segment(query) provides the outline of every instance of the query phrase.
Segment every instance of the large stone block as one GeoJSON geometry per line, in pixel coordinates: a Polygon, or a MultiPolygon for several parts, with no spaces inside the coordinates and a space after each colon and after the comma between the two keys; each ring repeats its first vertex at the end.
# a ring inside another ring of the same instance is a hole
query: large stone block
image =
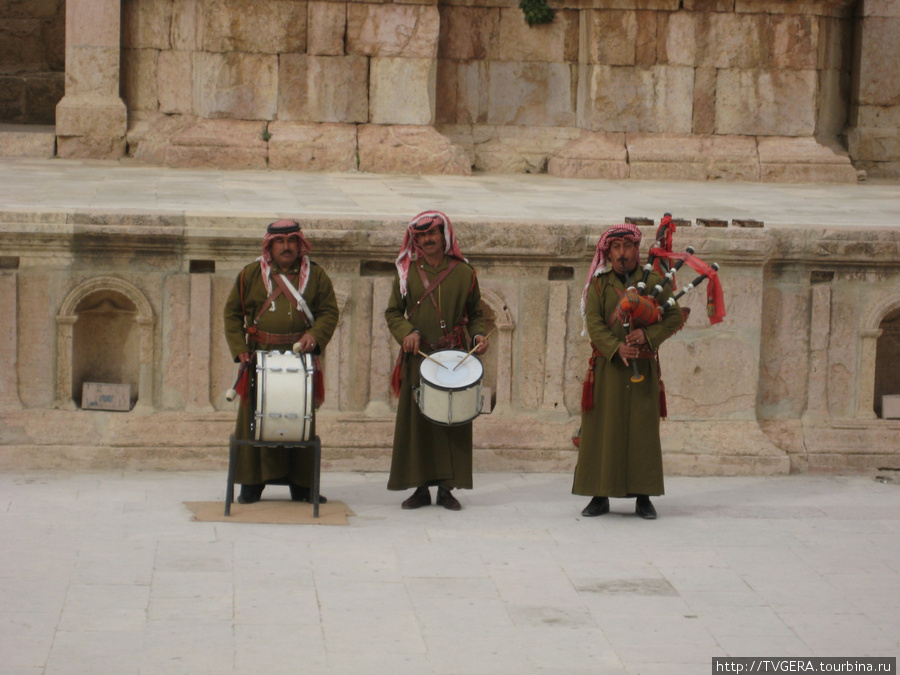
{"type": "Polygon", "coordinates": [[[549,155],[569,143],[580,132],[573,128],[542,127],[500,126],[477,126],[473,128],[472,141],[472,154],[476,170],[500,173],[546,173],[549,155]]]}
{"type": "Polygon", "coordinates": [[[660,66],[644,69],[603,66],[593,66],[588,97],[584,105],[590,106],[590,129],[595,131],[630,132],[690,133],[692,126],[693,88],[693,69],[688,67],[660,66]]]}
{"type": "Polygon", "coordinates": [[[462,148],[458,147],[431,127],[423,126],[387,126],[370,124],[360,126],[358,133],[360,171],[377,173],[430,174],[445,174],[468,175],[472,172],[470,160],[462,148]]]}
{"type": "Polygon", "coordinates": [[[84,136],[124,138],[127,126],[127,112],[124,103],[118,98],[91,96],[67,96],[58,103],[56,114],[56,128],[58,136],[84,136]]]}
{"type": "Polygon", "coordinates": [[[123,0],[121,9],[122,17],[121,39],[123,48],[139,49],[143,48],[166,49],[170,47],[170,41],[172,14],[172,4],[168,2],[163,2],[140,0],[123,0]]]}
{"type": "Polygon", "coordinates": [[[70,95],[119,96],[120,80],[120,48],[101,48],[69,46],[66,51],[66,58],[67,64],[65,78],[66,93],[70,95]]]}
{"type": "Polygon", "coordinates": [[[802,182],[853,183],[857,182],[857,173],[845,151],[837,146],[828,146],[820,143],[813,137],[798,138],[788,137],[766,137],[758,139],[758,148],[760,163],[760,180],[771,182],[802,182]]]}
{"type": "Polygon", "coordinates": [[[696,134],[710,134],[715,132],[716,100],[716,70],[712,68],[696,68],[694,76],[693,105],[693,114],[692,131],[696,134]]]}
{"type": "Polygon", "coordinates": [[[587,12],[589,24],[588,63],[606,65],[620,65],[629,66],[635,64],[637,29],[637,17],[635,11],[617,10],[591,10],[587,12]]]}
{"type": "Polygon", "coordinates": [[[500,53],[500,9],[495,7],[473,7],[446,5],[441,7],[440,23],[439,52],[440,58],[465,61],[484,60],[498,60],[500,53]]]}
{"type": "Polygon", "coordinates": [[[632,178],[677,180],[682,179],[705,180],[759,180],[759,161],[755,138],[741,136],[689,135],[680,136],[668,134],[627,134],[626,143],[632,178]]]}
{"type": "Polygon", "coordinates": [[[136,159],[173,167],[236,169],[266,169],[268,147],[262,136],[266,126],[264,122],[237,120],[190,118],[173,118],[162,116],[148,128],[141,130],[143,136],[134,155],[136,159]]]}
{"type": "Polygon", "coordinates": [[[57,139],[57,156],[64,159],[101,159],[112,160],[122,158],[126,153],[126,142],[124,136],[115,137],[109,136],[93,136],[89,135],[77,136],[65,136],[59,135],[57,139]]]}
{"type": "Polygon", "coordinates": [[[377,57],[400,56],[417,59],[431,59],[436,58],[440,25],[440,18],[437,7],[426,5],[370,4],[351,2],[348,6],[346,48],[348,53],[377,57]]]}
{"type": "Polygon", "coordinates": [[[164,113],[193,114],[193,61],[191,52],[185,51],[168,50],[160,52],[157,61],[157,88],[159,103],[159,110],[164,113]]]}
{"type": "Polygon", "coordinates": [[[0,121],[17,124],[24,124],[27,120],[26,91],[26,83],[24,79],[17,76],[11,77],[0,77],[0,121]]]}
{"type": "Polygon", "coordinates": [[[326,56],[288,54],[280,56],[278,118],[282,120],[347,123],[364,123],[368,121],[368,58],[361,56],[326,56]]]}
{"type": "Polygon", "coordinates": [[[890,106],[900,105],[900,17],[895,18],[867,18],[863,19],[859,73],[859,88],[858,99],[861,104],[890,106]]]}
{"type": "Polygon", "coordinates": [[[575,62],[578,56],[578,38],[579,24],[578,13],[573,10],[557,10],[553,23],[531,26],[525,21],[523,13],[519,8],[501,8],[500,18],[499,59],[503,61],[575,62]]]}
{"type": "Polygon", "coordinates": [[[815,70],[802,71],[720,70],[717,79],[716,132],[722,134],[800,136],[810,136],[815,132],[817,75],[815,70]]]}
{"type": "Polygon", "coordinates": [[[660,25],[659,17],[660,13],[652,11],[638,11],[636,15],[637,23],[637,31],[635,49],[635,63],[638,66],[648,67],[658,64],[657,46],[658,42],[658,33],[660,25]]]}
{"type": "Polygon", "coordinates": [[[489,124],[502,125],[506,124],[544,126],[575,126],[576,121],[575,98],[575,74],[577,66],[561,63],[521,62],[492,62],[489,67],[489,104],[487,120],[489,124]]]}
{"type": "Polygon", "coordinates": [[[43,47],[41,43],[40,22],[34,19],[4,19],[0,27],[0,69],[5,73],[14,73],[24,71],[37,71],[45,69],[43,51],[43,47]]]}
{"type": "Polygon", "coordinates": [[[746,14],[718,13],[711,16],[711,29],[713,34],[710,44],[712,51],[713,65],[718,68],[751,69],[765,67],[768,61],[767,22],[765,14],[746,14]]]}
{"type": "Polygon", "coordinates": [[[489,76],[491,63],[482,61],[460,62],[456,73],[457,79],[457,89],[456,108],[452,117],[458,123],[487,124],[490,103],[489,76]]]}
{"type": "Polygon", "coordinates": [[[55,123],[55,114],[56,106],[64,95],[64,73],[49,73],[30,75],[25,78],[25,96],[28,124],[38,124],[51,125],[55,123]]]}
{"type": "Polygon", "coordinates": [[[204,49],[213,52],[242,52],[274,54],[306,51],[307,33],[307,3],[302,0],[219,0],[215,2],[204,2],[203,7],[204,22],[202,32],[204,49]]]}
{"type": "Polygon", "coordinates": [[[357,167],[357,126],[350,124],[301,124],[290,122],[276,121],[269,124],[269,169],[280,170],[303,171],[307,170],[322,171],[355,171],[357,167]]]}
{"type": "Polygon", "coordinates": [[[817,17],[798,15],[770,15],[768,25],[768,43],[770,52],[769,67],[779,69],[808,69],[817,67],[818,59],[819,24],[817,17]]]}
{"type": "Polygon", "coordinates": [[[0,156],[7,157],[28,157],[48,159],[54,157],[56,145],[55,128],[51,125],[13,125],[7,126],[0,123],[0,156]]]}
{"type": "Polygon", "coordinates": [[[548,161],[547,172],[552,175],[567,178],[582,178],[615,180],[628,178],[629,174],[628,158],[625,146],[625,135],[621,133],[591,132],[582,131],[579,137],[551,154],[548,161]]]}
{"type": "Polygon", "coordinates": [[[172,17],[170,32],[170,40],[171,48],[175,50],[200,50],[202,42],[202,37],[203,20],[201,0],[173,0],[172,17]]]}
{"type": "Polygon", "coordinates": [[[900,130],[887,128],[858,126],[848,134],[850,152],[854,160],[871,161],[897,161],[900,156],[900,130]]]}
{"type": "Polygon", "coordinates": [[[193,108],[197,115],[212,118],[230,118],[246,120],[272,120],[277,111],[278,57],[273,55],[236,53],[227,54],[213,53],[195,53],[193,59],[193,108]]]}
{"type": "Polygon", "coordinates": [[[122,81],[122,97],[129,111],[137,110],[144,111],[153,111],[158,109],[157,70],[157,57],[161,52],[154,49],[122,49],[122,69],[121,73],[122,81]]]}
{"type": "Polygon", "coordinates": [[[307,53],[317,55],[344,55],[344,36],[346,31],[347,17],[347,4],[342,2],[335,2],[312,0],[308,3],[307,53]]]}
{"type": "Polygon", "coordinates": [[[369,86],[369,121],[373,124],[429,125],[435,120],[435,94],[437,67],[437,62],[433,59],[381,57],[372,57],[370,61],[369,86]]]}
{"type": "Polygon", "coordinates": [[[94,48],[102,48],[119,49],[121,45],[121,9],[119,3],[99,2],[92,0],[67,0],[66,15],[67,15],[66,38],[67,48],[86,46],[94,48]]]}

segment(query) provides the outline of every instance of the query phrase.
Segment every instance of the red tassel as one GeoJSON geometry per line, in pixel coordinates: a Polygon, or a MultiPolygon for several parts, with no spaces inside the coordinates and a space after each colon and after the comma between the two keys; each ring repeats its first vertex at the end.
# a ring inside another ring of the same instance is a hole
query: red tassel
{"type": "Polygon", "coordinates": [[[317,355],[313,360],[313,386],[314,406],[317,410],[322,405],[325,399],[325,390],[324,375],[320,358],[317,355]]]}
{"type": "Polygon", "coordinates": [[[240,396],[241,404],[243,405],[247,405],[249,401],[250,385],[249,378],[250,368],[249,364],[242,369],[240,377],[235,387],[235,392],[240,396]]]}
{"type": "Polygon", "coordinates": [[[594,385],[593,369],[591,368],[585,378],[583,386],[582,401],[582,412],[587,412],[593,409],[594,404],[593,395],[593,383],[594,385]]]}
{"type": "Polygon", "coordinates": [[[391,379],[391,389],[394,397],[399,397],[400,393],[402,367],[404,352],[401,351],[396,362],[394,370],[391,379]]]}
{"type": "Polygon", "coordinates": [[[665,419],[667,416],[667,407],[665,389],[663,381],[660,378],[659,383],[659,395],[660,417],[661,419],[665,419]]]}

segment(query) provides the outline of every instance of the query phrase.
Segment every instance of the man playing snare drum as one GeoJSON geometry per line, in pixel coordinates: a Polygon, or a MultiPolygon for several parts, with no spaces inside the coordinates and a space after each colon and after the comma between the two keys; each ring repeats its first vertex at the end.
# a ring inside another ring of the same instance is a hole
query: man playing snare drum
{"type": "MultiPolygon", "coordinates": [[[[261,257],[241,270],[224,306],[224,324],[226,340],[235,362],[240,362],[249,376],[254,367],[251,361],[255,351],[289,351],[296,346],[296,351],[314,354],[317,406],[324,395],[318,358],[331,338],[337,325],[339,313],[332,282],[322,268],[308,259],[310,248],[296,221],[278,220],[268,226],[263,242],[261,257]]],[[[235,481],[242,483],[238,503],[246,504],[259,501],[266,483],[283,479],[289,483],[292,501],[311,501],[310,486],[314,469],[312,451],[238,445],[235,481]]],[[[251,427],[255,402],[242,394],[234,434],[238,440],[252,440],[251,427]]],[[[320,503],[327,500],[320,495],[320,503]]]]}
{"type": "Polygon", "coordinates": [[[475,344],[474,354],[482,354],[489,348],[480,303],[480,293],[475,271],[463,258],[448,217],[437,211],[426,211],[413,218],[408,227],[396,264],[398,272],[385,315],[389,329],[401,347],[392,382],[394,393],[399,396],[388,490],[416,489],[402,504],[403,509],[414,509],[431,504],[430,486],[437,485],[436,503],[450,510],[460,510],[460,504],[450,491],[454,488],[472,489],[472,422],[454,426],[445,426],[432,422],[420,412],[411,389],[419,383],[419,368],[425,354],[445,349],[469,350],[467,334],[472,336],[475,344]]]}

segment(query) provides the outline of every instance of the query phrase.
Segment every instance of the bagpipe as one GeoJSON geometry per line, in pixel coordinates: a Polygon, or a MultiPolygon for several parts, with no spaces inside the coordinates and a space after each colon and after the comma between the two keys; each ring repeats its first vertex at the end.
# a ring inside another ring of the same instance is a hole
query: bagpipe
{"type": "MultiPolygon", "coordinates": [[[[673,252],[672,246],[676,225],[670,213],[666,213],[661,220],[640,279],[635,285],[626,274],[626,291],[622,294],[614,313],[613,321],[620,320],[627,335],[634,328],[644,328],[661,322],[667,313],[676,309],[681,311],[681,329],[689,317],[690,309],[677,307],[677,301],[707,280],[707,313],[711,326],[720,323],[726,315],[724,297],[718,275],[719,266],[715,263],[709,265],[694,255],[694,249],[689,245],[684,252],[673,252]],[[698,272],[698,276],[681,289],[677,289],[675,274],[685,265],[698,272]],[[657,298],[668,285],[678,292],[661,304],[657,298]],[[650,274],[655,270],[663,278],[649,290],[648,285],[650,274]]],[[[588,372],[583,385],[582,409],[585,413],[593,408],[593,368],[596,350],[589,363],[588,372]]],[[[632,372],[631,382],[638,383],[644,380],[635,359],[631,359],[632,372]]],[[[660,378],[660,417],[666,417],[665,392],[663,384],[660,378]]],[[[577,447],[580,443],[580,429],[572,439],[577,447]]]]}
{"type": "MultiPolygon", "coordinates": [[[[620,319],[627,334],[633,328],[644,328],[661,322],[667,312],[675,309],[679,299],[707,280],[707,312],[711,325],[721,322],[725,316],[724,298],[717,272],[720,267],[715,263],[708,265],[694,254],[693,247],[688,246],[684,252],[673,252],[672,246],[676,225],[670,213],[666,213],[661,220],[654,242],[649,250],[647,262],[642,269],[642,277],[636,284],[632,284],[626,273],[627,290],[621,298],[613,316],[620,319]],[[657,300],[660,293],[668,286],[677,291],[675,275],[684,264],[700,274],[695,279],[662,304],[657,300]],[[649,292],[647,285],[650,274],[654,270],[663,277],[649,292]]],[[[645,379],[638,371],[637,363],[632,359],[633,371],[631,381],[636,383],[645,379]]],[[[681,308],[683,326],[690,313],[689,308],[681,308]]]]}

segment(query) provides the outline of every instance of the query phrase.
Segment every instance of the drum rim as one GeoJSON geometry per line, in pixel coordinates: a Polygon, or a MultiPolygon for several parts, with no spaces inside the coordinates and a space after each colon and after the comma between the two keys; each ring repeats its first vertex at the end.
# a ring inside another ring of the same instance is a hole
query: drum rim
{"type": "MultiPolygon", "coordinates": [[[[440,385],[425,377],[422,372],[422,366],[429,361],[423,357],[419,367],[419,372],[420,382],[424,380],[430,387],[443,391],[465,391],[481,383],[484,378],[485,370],[483,362],[475,355],[471,354],[469,358],[474,358],[479,365],[481,372],[477,379],[464,386],[450,387],[444,385],[440,385]]],[[[432,352],[429,356],[446,352],[454,352],[466,355],[467,352],[457,349],[444,349],[432,352]]]]}

